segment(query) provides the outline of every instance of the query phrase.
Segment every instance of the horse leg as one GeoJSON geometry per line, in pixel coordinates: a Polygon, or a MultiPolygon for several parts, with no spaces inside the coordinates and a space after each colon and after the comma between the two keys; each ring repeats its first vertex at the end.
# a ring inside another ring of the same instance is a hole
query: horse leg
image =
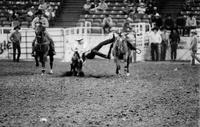
{"type": "Polygon", "coordinates": [[[53,55],[48,56],[50,57],[50,74],[53,74],[53,65],[54,59],[53,55]]]}
{"type": "Polygon", "coordinates": [[[131,57],[128,57],[126,63],[126,75],[129,76],[130,76],[129,70],[130,58],[131,57]]]}
{"type": "Polygon", "coordinates": [[[36,64],[35,62],[37,68],[38,66],[39,68],[39,64],[38,55],[34,55],[36,56],[34,57],[35,59],[36,64]]]}
{"type": "Polygon", "coordinates": [[[116,74],[120,74],[120,70],[121,66],[120,68],[120,63],[119,59],[115,58],[116,68],[116,74]]]}

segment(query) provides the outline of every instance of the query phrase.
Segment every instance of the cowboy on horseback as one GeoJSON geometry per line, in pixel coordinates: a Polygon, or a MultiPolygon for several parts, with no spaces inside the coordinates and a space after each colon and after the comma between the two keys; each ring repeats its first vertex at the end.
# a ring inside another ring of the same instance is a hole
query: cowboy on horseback
{"type": "MultiPolygon", "coordinates": [[[[50,49],[49,51],[51,52],[48,52],[54,55],[56,54],[55,49],[54,43],[50,37],[46,30],[47,26],[48,28],[49,26],[48,20],[44,17],[42,16],[43,14],[44,13],[40,10],[38,10],[35,14],[37,17],[34,18],[32,22],[32,28],[35,30],[38,28],[36,27],[43,26],[43,32],[47,35],[49,40],[50,40],[50,49]]],[[[34,50],[36,39],[34,39],[32,43],[32,56],[35,56],[35,50],[34,50]]]]}

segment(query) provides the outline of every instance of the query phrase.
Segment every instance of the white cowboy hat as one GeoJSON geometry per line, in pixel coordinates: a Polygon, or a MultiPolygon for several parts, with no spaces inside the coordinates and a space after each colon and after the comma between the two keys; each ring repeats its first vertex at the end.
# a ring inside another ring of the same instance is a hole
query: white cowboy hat
{"type": "Polygon", "coordinates": [[[155,16],[160,16],[159,13],[156,13],[155,16]]]}
{"type": "Polygon", "coordinates": [[[79,38],[75,40],[79,42],[82,41],[83,39],[84,38],[79,38]]]}

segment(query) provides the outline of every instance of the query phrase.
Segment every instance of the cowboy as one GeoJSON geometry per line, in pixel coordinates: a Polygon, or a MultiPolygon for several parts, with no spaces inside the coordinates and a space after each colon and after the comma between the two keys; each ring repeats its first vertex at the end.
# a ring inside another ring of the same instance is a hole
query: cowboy
{"type": "MultiPolygon", "coordinates": [[[[45,27],[42,26],[42,33],[43,31],[45,35],[50,43],[50,47],[48,55],[55,55],[55,47],[54,49],[55,45],[54,47],[54,42],[52,38],[50,36],[45,30],[45,27]]],[[[32,56],[35,56],[35,46],[37,42],[38,44],[37,40],[38,41],[36,37],[35,37],[32,43],[32,56]]],[[[41,23],[40,24],[41,26],[41,23]]]]}
{"type": "MultiPolygon", "coordinates": [[[[43,12],[40,10],[38,10],[35,14],[37,17],[34,18],[32,22],[32,27],[35,31],[36,27],[39,27],[37,26],[42,25],[44,28],[44,32],[49,35],[46,30],[47,26],[48,28],[49,26],[48,20],[44,17],[43,16],[43,12]]],[[[56,53],[55,51],[54,42],[52,41],[50,41],[50,50],[53,55],[57,54],[56,53]]],[[[34,56],[35,55],[34,48],[31,49],[33,49],[32,52],[32,56],[34,56]]],[[[36,40],[33,40],[32,46],[36,45],[34,44],[36,40]]]]}
{"type": "Polygon", "coordinates": [[[20,31],[19,33],[20,27],[19,25],[18,25],[14,27],[14,31],[15,30],[12,34],[11,32],[10,39],[13,45],[13,61],[16,62],[14,61],[19,62],[20,57],[21,53],[21,46],[20,48],[21,39],[22,37],[20,31]],[[16,59],[16,49],[18,52],[17,61],[16,59]]]}
{"type": "Polygon", "coordinates": [[[152,61],[158,61],[159,59],[159,47],[161,43],[162,39],[160,33],[158,33],[158,28],[156,27],[155,26],[152,30],[152,31],[149,36],[149,38],[151,46],[151,55],[152,61]]]}
{"type": "Polygon", "coordinates": [[[103,58],[110,59],[111,50],[114,42],[115,42],[115,36],[116,35],[112,34],[113,37],[110,39],[104,40],[106,41],[101,42],[96,46],[90,50],[83,53],[82,56],[83,61],[85,61],[87,59],[94,59],[94,58],[96,55],[99,56],[103,58]],[[110,48],[107,55],[104,54],[98,51],[104,46],[109,44],[111,44],[110,48]]]}
{"type": "Polygon", "coordinates": [[[161,60],[165,61],[166,57],[166,54],[169,43],[169,37],[167,33],[167,31],[165,27],[162,27],[161,30],[161,36],[162,40],[161,45],[161,58],[160,56],[161,60]]]}
{"type": "Polygon", "coordinates": [[[197,45],[198,41],[197,34],[196,30],[191,30],[190,34],[191,32],[191,42],[189,50],[191,50],[191,58],[192,56],[191,64],[192,66],[195,65],[195,58],[199,63],[200,61],[200,57],[199,59],[196,55],[197,51],[197,45]]]}

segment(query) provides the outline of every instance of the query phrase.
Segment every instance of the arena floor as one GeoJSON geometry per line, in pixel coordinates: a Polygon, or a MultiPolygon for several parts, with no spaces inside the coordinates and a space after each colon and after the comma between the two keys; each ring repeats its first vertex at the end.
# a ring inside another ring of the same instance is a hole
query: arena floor
{"type": "Polygon", "coordinates": [[[115,67],[113,61],[101,60],[88,61],[84,67],[85,77],[71,77],[63,76],[64,73],[69,70],[69,64],[58,62],[55,63],[54,75],[40,76],[40,69],[35,67],[33,61],[16,63],[6,60],[0,60],[0,126],[3,127],[198,127],[199,109],[199,96],[200,72],[199,70],[200,66],[192,67],[188,63],[178,62],[145,62],[133,63],[130,68],[131,72],[131,76],[115,76],[115,67]]]}

